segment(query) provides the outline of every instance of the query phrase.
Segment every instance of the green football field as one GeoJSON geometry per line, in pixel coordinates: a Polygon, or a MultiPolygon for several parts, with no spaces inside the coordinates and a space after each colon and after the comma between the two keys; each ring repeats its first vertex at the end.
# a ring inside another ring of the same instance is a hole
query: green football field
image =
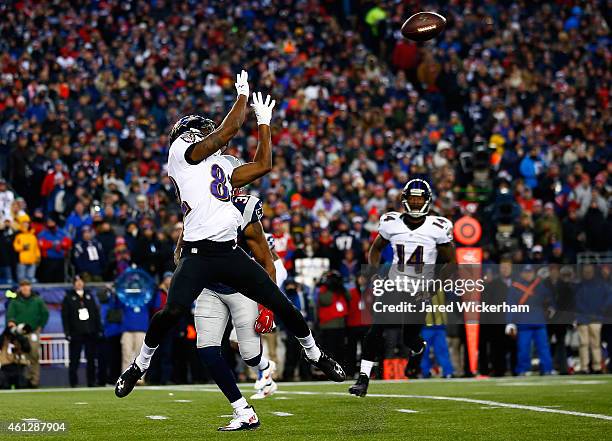
{"type": "MultiPolygon", "coordinates": [[[[279,384],[279,392],[268,399],[253,402],[263,425],[256,431],[236,433],[218,433],[215,428],[229,421],[230,407],[215,386],[138,387],[128,398],[116,399],[111,388],[97,389],[59,389],[0,392],[2,402],[0,420],[5,428],[7,422],[24,420],[63,421],[67,423],[67,433],[52,435],[20,435],[4,431],[0,436],[2,440],[32,439],[101,440],[189,440],[228,439],[337,440],[360,439],[395,440],[600,440],[612,439],[612,376],[575,376],[571,377],[529,377],[482,380],[413,380],[406,382],[372,382],[368,398],[356,398],[345,393],[350,384],[312,383],[279,384]]],[[[247,397],[252,392],[251,385],[243,385],[247,397]]]]}

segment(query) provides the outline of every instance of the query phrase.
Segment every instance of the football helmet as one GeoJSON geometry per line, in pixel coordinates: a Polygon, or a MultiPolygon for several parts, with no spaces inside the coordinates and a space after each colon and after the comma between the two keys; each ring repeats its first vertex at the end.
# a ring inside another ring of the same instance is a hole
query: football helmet
{"type": "Polygon", "coordinates": [[[419,218],[427,215],[430,209],[433,197],[430,185],[425,180],[416,178],[408,181],[404,187],[402,192],[401,201],[405,208],[408,215],[414,218],[419,218]],[[419,207],[412,207],[410,204],[410,196],[415,197],[423,197],[423,204],[419,207]]]}
{"type": "Polygon", "coordinates": [[[170,146],[179,136],[192,129],[198,130],[205,136],[215,130],[215,125],[213,121],[202,116],[193,114],[191,115],[187,115],[179,119],[174,125],[169,134],[169,140],[170,146]]]}

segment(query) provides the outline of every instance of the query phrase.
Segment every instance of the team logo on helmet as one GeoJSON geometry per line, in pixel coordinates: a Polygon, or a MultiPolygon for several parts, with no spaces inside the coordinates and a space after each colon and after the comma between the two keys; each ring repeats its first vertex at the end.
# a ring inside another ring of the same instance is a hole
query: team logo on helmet
{"type": "Polygon", "coordinates": [[[169,142],[171,144],[179,137],[192,129],[199,131],[205,136],[212,132],[215,128],[214,122],[211,120],[198,115],[186,115],[178,120],[174,125],[169,134],[169,142]]]}
{"type": "Polygon", "coordinates": [[[411,179],[405,186],[402,193],[401,201],[405,208],[408,215],[415,218],[419,218],[428,215],[433,197],[430,185],[424,179],[411,179]],[[415,198],[422,198],[422,205],[418,206],[418,202],[415,204],[415,198]]]}

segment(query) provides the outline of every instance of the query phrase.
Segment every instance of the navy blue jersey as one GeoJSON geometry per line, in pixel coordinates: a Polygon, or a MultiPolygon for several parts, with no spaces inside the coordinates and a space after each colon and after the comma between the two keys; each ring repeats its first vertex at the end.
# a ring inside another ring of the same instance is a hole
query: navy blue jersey
{"type": "MultiPolygon", "coordinates": [[[[263,216],[263,206],[262,201],[254,196],[248,195],[232,196],[232,202],[236,208],[240,211],[243,220],[238,230],[238,243],[246,252],[250,254],[250,251],[246,245],[243,233],[247,226],[253,223],[260,221],[263,216]]],[[[231,294],[236,292],[235,289],[219,283],[215,283],[208,286],[207,288],[220,294],[231,294]]]]}

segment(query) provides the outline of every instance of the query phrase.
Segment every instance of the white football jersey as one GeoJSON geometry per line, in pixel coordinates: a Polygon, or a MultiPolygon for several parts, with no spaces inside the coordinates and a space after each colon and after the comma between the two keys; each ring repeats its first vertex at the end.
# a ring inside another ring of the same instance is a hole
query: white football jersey
{"type": "Polygon", "coordinates": [[[237,239],[237,231],[242,222],[242,215],[232,202],[232,186],[230,180],[234,168],[227,159],[219,155],[213,155],[197,164],[189,164],[185,158],[185,152],[193,144],[203,139],[203,135],[198,130],[190,130],[177,138],[170,147],[168,161],[168,174],[175,187],[182,208],[184,228],[183,239],[190,242],[206,239],[219,242],[237,239]]]}
{"type": "Polygon", "coordinates": [[[393,249],[393,272],[397,271],[404,275],[415,277],[430,277],[437,258],[437,245],[448,243],[453,240],[453,223],[446,218],[434,216],[426,216],[423,224],[416,229],[412,230],[405,224],[399,212],[389,212],[381,216],[378,231],[383,238],[389,241],[393,249]],[[423,273],[423,265],[425,265],[425,273],[423,273]]]}

